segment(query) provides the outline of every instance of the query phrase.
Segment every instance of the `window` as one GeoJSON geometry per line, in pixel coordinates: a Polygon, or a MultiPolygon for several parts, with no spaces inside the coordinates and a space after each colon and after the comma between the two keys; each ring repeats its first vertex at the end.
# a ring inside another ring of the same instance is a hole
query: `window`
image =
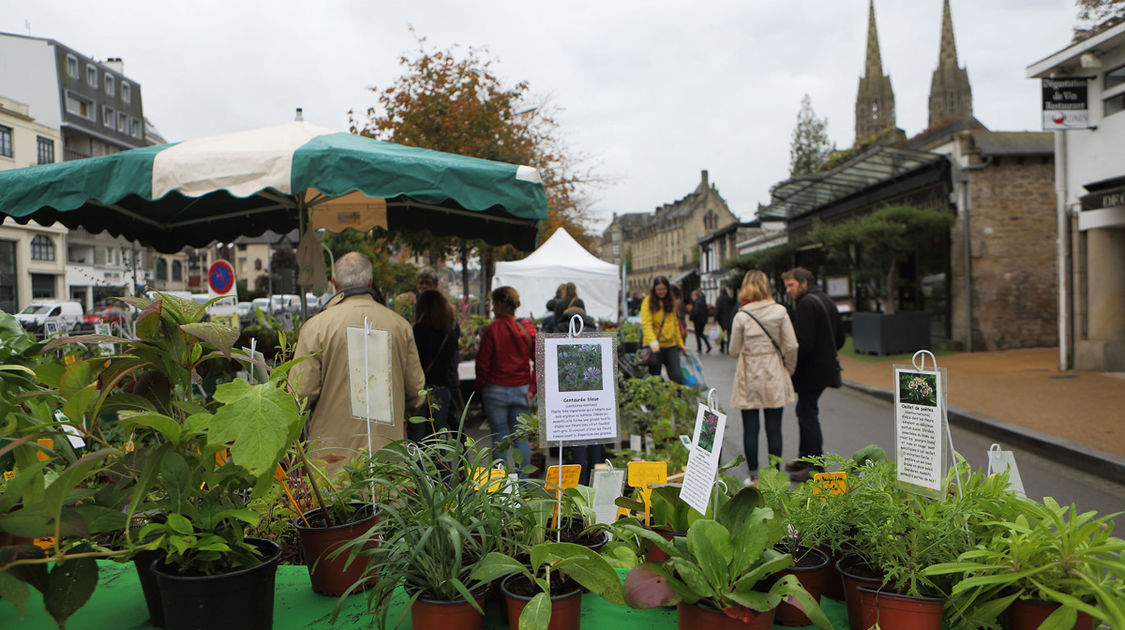
{"type": "Polygon", "coordinates": [[[182,271],[182,264],[179,260],[172,261],[171,272],[171,277],[172,281],[177,282],[181,282],[183,278],[182,271]]]}
{"type": "Polygon", "coordinates": [[[70,78],[77,79],[79,78],[79,65],[77,57],[73,55],[67,55],[66,65],[67,63],[67,73],[70,78]]]}
{"type": "Polygon", "coordinates": [[[104,81],[105,89],[105,94],[112,96],[116,96],[116,89],[115,80],[114,76],[108,73],[105,73],[104,81]]]}
{"type": "Polygon", "coordinates": [[[1123,65],[1105,73],[1104,85],[1104,89],[1108,90],[1122,84],[1125,84],[1125,65],[1123,65]]]}
{"type": "Polygon", "coordinates": [[[1125,92],[1124,92],[1104,100],[1104,116],[1108,116],[1119,112],[1125,110],[1125,92]]]}
{"type": "Polygon", "coordinates": [[[0,156],[9,157],[13,157],[12,130],[10,127],[0,126],[0,156]]]}
{"type": "Polygon", "coordinates": [[[31,259],[41,261],[55,261],[55,249],[53,241],[48,236],[42,235],[36,235],[31,242],[31,259]]]}
{"type": "Polygon", "coordinates": [[[127,133],[127,126],[128,116],[123,112],[118,112],[117,117],[117,131],[121,133],[127,133]]]}
{"type": "Polygon", "coordinates": [[[114,126],[116,116],[113,108],[103,104],[102,108],[103,126],[111,128],[114,126]]]}
{"type": "Polygon", "coordinates": [[[48,274],[41,274],[31,273],[32,294],[32,298],[51,298],[55,297],[55,276],[48,274]]]}
{"type": "Polygon", "coordinates": [[[156,262],[155,279],[161,282],[166,281],[168,274],[167,263],[164,258],[159,258],[156,262]]]}
{"type": "Polygon", "coordinates": [[[90,120],[95,120],[96,111],[92,102],[84,98],[78,96],[70,92],[66,92],[66,108],[67,112],[90,120]]]}
{"type": "Polygon", "coordinates": [[[86,65],[86,80],[88,85],[96,88],[98,85],[98,70],[95,66],[91,65],[86,65]]]}
{"type": "Polygon", "coordinates": [[[121,84],[121,98],[124,103],[131,103],[131,85],[123,81],[121,84]]]}
{"type": "Polygon", "coordinates": [[[49,164],[55,162],[55,148],[53,139],[37,136],[37,164],[49,164]]]}
{"type": "Polygon", "coordinates": [[[140,139],[142,136],[143,128],[138,119],[134,117],[131,117],[130,122],[131,131],[131,135],[135,138],[140,139]]]}
{"type": "Polygon", "coordinates": [[[113,262],[113,248],[108,246],[105,250],[105,264],[110,266],[113,262]]]}

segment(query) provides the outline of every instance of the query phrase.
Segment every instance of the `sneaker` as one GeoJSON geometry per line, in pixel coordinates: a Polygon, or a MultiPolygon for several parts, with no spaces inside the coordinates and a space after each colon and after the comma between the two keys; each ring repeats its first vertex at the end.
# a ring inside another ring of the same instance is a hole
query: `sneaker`
{"type": "Polygon", "coordinates": [[[816,472],[811,466],[797,471],[790,472],[789,477],[790,481],[797,483],[803,483],[811,479],[813,473],[816,472]]]}
{"type": "Polygon", "coordinates": [[[812,467],[810,463],[802,461],[792,461],[784,464],[784,470],[790,473],[794,473],[808,469],[812,467]]]}
{"type": "Polygon", "coordinates": [[[758,480],[757,476],[749,476],[744,479],[743,482],[745,486],[755,485],[754,486],[758,485],[758,480]]]}

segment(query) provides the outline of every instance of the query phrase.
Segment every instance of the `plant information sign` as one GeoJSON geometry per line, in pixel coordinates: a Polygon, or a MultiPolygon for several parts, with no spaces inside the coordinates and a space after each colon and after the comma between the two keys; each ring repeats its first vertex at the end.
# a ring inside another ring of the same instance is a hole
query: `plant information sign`
{"type": "Polygon", "coordinates": [[[943,491],[947,455],[943,446],[943,431],[946,425],[945,384],[945,369],[934,371],[921,371],[903,366],[894,366],[895,390],[895,417],[897,480],[908,488],[917,487],[936,493],[943,491]]]}
{"type": "Polygon", "coordinates": [[[717,472],[727,416],[700,402],[698,408],[696,421],[684,478],[679,497],[701,514],[706,514],[717,472]]]}
{"type": "Polygon", "coordinates": [[[394,424],[393,403],[391,393],[391,339],[389,331],[380,329],[367,329],[360,327],[347,327],[346,332],[350,399],[352,416],[359,419],[382,424],[394,424]]]}
{"type": "Polygon", "coordinates": [[[589,443],[617,441],[617,412],[613,339],[611,336],[549,336],[543,340],[542,365],[540,387],[542,393],[545,424],[544,441],[551,443],[589,443]]]}

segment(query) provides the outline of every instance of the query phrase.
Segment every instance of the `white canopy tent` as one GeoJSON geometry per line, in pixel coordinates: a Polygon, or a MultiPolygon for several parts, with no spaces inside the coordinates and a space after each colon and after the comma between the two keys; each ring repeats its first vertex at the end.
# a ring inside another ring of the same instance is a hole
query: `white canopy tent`
{"type": "Polygon", "coordinates": [[[617,321],[619,308],[621,279],[618,266],[601,260],[589,253],[564,228],[560,228],[532,254],[522,260],[496,263],[491,287],[511,286],[519,293],[521,305],[517,315],[524,316],[530,313],[539,316],[546,311],[545,305],[554,295],[559,284],[572,282],[576,284],[578,297],[584,301],[586,314],[596,318],[617,321]]]}

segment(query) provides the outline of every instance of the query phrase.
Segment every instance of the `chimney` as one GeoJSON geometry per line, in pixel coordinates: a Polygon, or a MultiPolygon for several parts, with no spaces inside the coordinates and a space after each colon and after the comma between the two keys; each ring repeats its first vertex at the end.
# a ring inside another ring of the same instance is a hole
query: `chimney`
{"type": "Polygon", "coordinates": [[[294,121],[303,121],[303,108],[297,106],[294,121]]]}
{"type": "Polygon", "coordinates": [[[124,75],[124,71],[123,60],[120,58],[108,58],[103,64],[107,66],[116,72],[120,74],[124,75]]]}
{"type": "Polygon", "coordinates": [[[701,170],[701,182],[702,180],[701,189],[706,190],[709,186],[709,179],[707,170],[701,170]]]}

